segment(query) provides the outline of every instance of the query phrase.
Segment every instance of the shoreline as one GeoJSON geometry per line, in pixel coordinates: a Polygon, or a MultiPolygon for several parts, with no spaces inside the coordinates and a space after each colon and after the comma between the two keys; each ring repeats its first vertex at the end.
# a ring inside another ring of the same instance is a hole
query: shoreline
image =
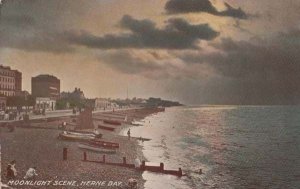
{"type": "MultiPolygon", "coordinates": [[[[16,167],[19,173],[16,179],[21,179],[25,174],[27,169],[33,166],[37,166],[38,180],[55,180],[96,181],[112,181],[126,183],[130,177],[138,180],[139,188],[144,188],[145,181],[142,176],[142,172],[137,170],[112,166],[92,163],[82,161],[83,151],[77,149],[77,142],[70,142],[56,139],[61,130],[48,128],[57,128],[63,119],[57,120],[59,121],[31,123],[32,128],[27,128],[17,127],[14,132],[6,132],[5,128],[1,128],[2,160],[2,182],[7,183],[5,176],[5,169],[8,163],[14,159],[17,161],[16,167]],[[68,161],[62,161],[62,148],[68,147],[68,161]],[[45,127],[44,129],[39,127],[45,127]]],[[[103,136],[103,141],[117,142],[120,144],[120,148],[115,155],[107,155],[107,161],[114,162],[122,162],[122,157],[126,157],[129,163],[133,163],[136,156],[141,160],[146,160],[142,151],[143,146],[139,144],[137,139],[128,140],[128,136],[122,136],[120,132],[134,125],[128,125],[133,119],[144,118],[161,110],[134,109],[136,110],[126,110],[111,112],[103,112],[94,114],[93,117],[109,116],[113,119],[119,116],[121,121],[122,115],[127,115],[127,121],[123,121],[121,127],[112,132],[99,129],[103,136]]],[[[88,157],[92,159],[99,159],[103,154],[87,152],[88,157]]],[[[75,186],[78,188],[96,188],[91,186],[75,186]]],[[[64,188],[74,188],[74,186],[64,186],[64,188]]],[[[46,188],[58,188],[51,185],[46,188]]],[[[99,124],[99,121],[94,121],[94,125],[99,124]]],[[[16,188],[25,188],[20,186],[13,186],[16,188]]],[[[116,185],[111,188],[121,188],[116,185]]],[[[64,118],[70,121],[73,118],[64,118]]],[[[37,186],[32,188],[41,188],[37,186]]]]}

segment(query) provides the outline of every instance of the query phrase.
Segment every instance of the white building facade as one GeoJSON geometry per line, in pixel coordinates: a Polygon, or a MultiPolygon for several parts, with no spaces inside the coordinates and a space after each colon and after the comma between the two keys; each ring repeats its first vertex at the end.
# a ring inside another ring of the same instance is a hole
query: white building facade
{"type": "Polygon", "coordinates": [[[38,97],[36,98],[35,109],[45,109],[47,111],[52,111],[56,110],[56,100],[52,98],[44,97],[38,97]]]}

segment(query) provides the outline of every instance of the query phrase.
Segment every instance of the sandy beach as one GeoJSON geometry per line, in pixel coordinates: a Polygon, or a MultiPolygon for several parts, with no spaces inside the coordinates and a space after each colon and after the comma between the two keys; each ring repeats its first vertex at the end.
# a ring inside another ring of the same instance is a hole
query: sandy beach
{"type": "MultiPolygon", "coordinates": [[[[5,172],[6,167],[11,160],[16,160],[16,168],[18,172],[16,180],[22,180],[28,168],[36,166],[38,175],[35,181],[51,181],[50,186],[14,186],[14,188],[122,188],[129,178],[133,178],[138,180],[139,188],[143,188],[144,181],[142,177],[142,172],[134,169],[114,166],[95,163],[91,163],[82,161],[84,152],[77,147],[78,142],[63,141],[57,138],[61,130],[57,129],[63,120],[70,122],[75,118],[69,118],[64,118],[49,122],[42,121],[42,122],[31,123],[31,126],[36,128],[28,128],[16,127],[15,132],[8,132],[6,128],[1,128],[2,162],[2,182],[7,183],[5,172]],[[63,162],[63,148],[68,148],[68,159],[63,162]],[[101,186],[93,186],[90,181],[106,182],[101,186]],[[59,185],[54,185],[55,181],[60,181],[59,185]],[[71,181],[77,181],[75,185],[71,185],[71,181]],[[68,184],[61,181],[70,181],[68,184]]],[[[140,109],[138,110],[131,110],[99,113],[92,116],[98,118],[104,117],[111,120],[117,120],[122,121],[122,126],[115,126],[116,130],[113,132],[99,129],[99,132],[103,134],[103,140],[106,141],[119,143],[120,147],[116,154],[106,154],[106,162],[122,162],[122,158],[126,157],[128,163],[132,163],[137,156],[141,160],[145,160],[142,151],[142,147],[136,139],[128,140],[128,136],[120,136],[119,133],[122,128],[126,128],[131,121],[141,119],[157,111],[157,110],[140,109]],[[124,120],[124,116],[127,116],[127,120],[124,120]]],[[[101,160],[103,155],[102,153],[87,152],[88,160],[101,160]]],[[[96,120],[93,125],[98,125],[100,121],[96,120]]]]}

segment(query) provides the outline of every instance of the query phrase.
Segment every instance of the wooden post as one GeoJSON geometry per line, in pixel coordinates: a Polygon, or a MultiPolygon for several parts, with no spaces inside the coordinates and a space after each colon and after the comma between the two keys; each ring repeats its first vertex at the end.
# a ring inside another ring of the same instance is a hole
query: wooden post
{"type": "Polygon", "coordinates": [[[199,172],[199,174],[203,174],[202,169],[200,169],[199,172]]]}
{"type": "Polygon", "coordinates": [[[67,148],[63,148],[63,160],[67,160],[67,148]]]}
{"type": "Polygon", "coordinates": [[[103,156],[103,163],[107,162],[106,161],[106,158],[104,154],[103,156]]]}
{"type": "Polygon", "coordinates": [[[126,157],[123,157],[123,164],[126,165],[126,157]]]}
{"type": "Polygon", "coordinates": [[[163,172],[164,170],[164,163],[160,163],[160,171],[163,172]]]}
{"type": "Polygon", "coordinates": [[[178,175],[180,178],[182,175],[182,170],[183,169],[179,168],[178,175]]]}
{"type": "Polygon", "coordinates": [[[85,152],[83,153],[84,159],[82,160],[87,161],[87,153],[85,152]]]}
{"type": "Polygon", "coordinates": [[[145,161],[142,161],[142,163],[140,167],[141,170],[145,170],[146,164],[145,166],[145,161]]]}

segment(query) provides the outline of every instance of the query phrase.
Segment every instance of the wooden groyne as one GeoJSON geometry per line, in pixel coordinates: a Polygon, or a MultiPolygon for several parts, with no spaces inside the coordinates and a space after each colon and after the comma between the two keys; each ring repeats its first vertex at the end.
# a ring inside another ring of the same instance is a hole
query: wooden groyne
{"type": "Polygon", "coordinates": [[[181,177],[182,175],[182,169],[180,168],[177,170],[165,170],[164,167],[164,163],[160,163],[160,165],[158,166],[154,166],[146,165],[146,162],[144,161],[142,161],[142,165],[141,165],[140,169],[144,171],[148,171],[160,173],[173,175],[181,177]]]}
{"type": "MultiPolygon", "coordinates": [[[[83,154],[83,158],[82,161],[84,162],[88,162],[102,164],[116,166],[129,168],[136,169],[142,171],[148,171],[157,173],[173,175],[176,176],[181,177],[183,176],[182,169],[180,168],[177,170],[166,170],[164,166],[164,163],[160,163],[159,166],[149,165],[144,161],[141,162],[143,163],[139,166],[141,167],[136,168],[134,164],[131,164],[127,162],[127,158],[125,157],[123,157],[123,161],[121,162],[108,162],[106,159],[106,155],[102,155],[101,160],[92,160],[88,159],[87,151],[86,153],[84,150],[83,154]]],[[[65,148],[63,150],[63,160],[67,160],[68,155],[68,150],[69,149],[65,148]]]]}

